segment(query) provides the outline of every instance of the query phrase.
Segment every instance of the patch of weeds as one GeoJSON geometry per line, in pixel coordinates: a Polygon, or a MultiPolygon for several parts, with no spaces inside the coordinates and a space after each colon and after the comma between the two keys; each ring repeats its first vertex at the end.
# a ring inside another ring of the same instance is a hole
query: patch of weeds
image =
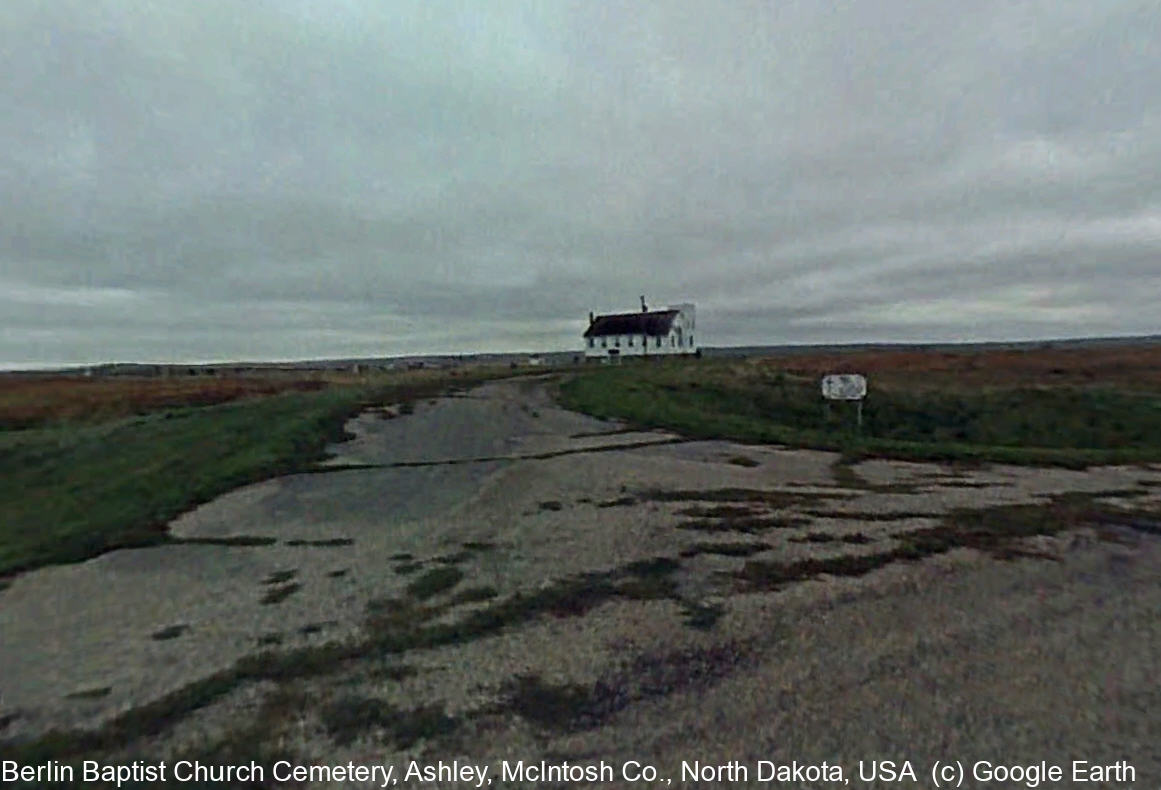
{"type": "Polygon", "coordinates": [[[735,644],[721,644],[708,649],[695,649],[667,654],[639,656],[625,669],[605,674],[590,686],[573,683],[552,684],[532,674],[518,676],[506,687],[506,708],[534,725],[561,733],[595,728],[635,702],[664,697],[693,688],[707,686],[732,672],[744,655],[735,644]]]}
{"type": "Polygon", "coordinates": [[[257,643],[261,646],[274,646],[282,644],[283,640],[282,634],[274,632],[271,632],[263,635],[257,639],[257,643]]]}
{"type": "Polygon", "coordinates": [[[598,431],[581,432],[572,434],[568,437],[572,439],[619,435],[622,434],[637,433],[640,429],[633,427],[626,427],[626,428],[598,431]]]}
{"type": "Polygon", "coordinates": [[[260,600],[260,603],[264,605],[274,605],[282,602],[300,590],[302,585],[298,583],[289,583],[271,587],[260,600]]]}
{"type": "Polygon", "coordinates": [[[878,484],[867,481],[853,467],[863,458],[853,458],[843,455],[830,466],[836,485],[843,488],[857,489],[875,493],[890,493],[911,494],[919,492],[922,486],[914,483],[896,483],[878,484]]]}
{"type": "MultiPolygon", "coordinates": [[[[420,623],[440,613],[439,609],[414,610],[410,615],[397,617],[387,630],[399,623],[403,624],[409,647],[463,643],[543,615],[563,618],[581,616],[608,601],[620,597],[654,597],[658,590],[670,589],[666,576],[678,567],[675,561],[657,558],[632,564],[633,573],[624,568],[603,572],[586,573],[558,580],[532,591],[518,592],[483,609],[473,611],[456,623],[431,626],[417,634],[414,623],[420,623]]],[[[398,634],[390,633],[390,640],[393,645],[399,641],[398,634]]]]}
{"type": "Polygon", "coordinates": [[[544,681],[537,675],[527,674],[516,677],[507,690],[507,707],[526,721],[542,728],[564,731],[589,728],[598,724],[613,710],[609,700],[603,699],[598,689],[587,688],[578,684],[551,684],[544,681]]]}
{"type": "Polygon", "coordinates": [[[321,717],[323,725],[332,739],[340,746],[349,746],[362,735],[381,730],[397,749],[408,749],[421,740],[427,740],[451,733],[457,726],[456,721],[447,715],[441,707],[432,705],[410,710],[400,709],[380,699],[349,696],[338,699],[322,708],[321,717]]]}
{"type": "Polygon", "coordinates": [[[273,585],[286,583],[295,577],[298,573],[298,569],[289,569],[287,570],[277,571],[273,572],[266,577],[262,583],[265,585],[273,585]]]}
{"type": "Polygon", "coordinates": [[[1132,499],[1147,496],[1149,492],[1136,488],[1125,488],[1102,491],[1093,493],[1092,497],[1097,500],[1111,498],[1127,498],[1132,499]]]}
{"type": "Polygon", "coordinates": [[[406,561],[414,559],[414,555],[410,553],[404,552],[400,552],[402,553],[397,553],[390,556],[389,559],[393,561],[406,561]]]}
{"type": "Polygon", "coordinates": [[[1041,556],[1020,547],[1023,539],[1043,535],[1054,535],[1067,530],[1098,524],[1119,525],[1161,535],[1161,522],[1158,515],[1150,512],[1103,505],[1097,501],[1107,493],[1099,492],[1092,494],[1065,494],[1056,496],[1047,504],[1005,505],[976,510],[964,509],[951,511],[938,526],[913,531],[896,536],[902,543],[902,550],[924,555],[945,551],[958,547],[973,548],[1001,559],[1031,556],[1041,556]]]}
{"type": "Polygon", "coordinates": [[[862,489],[870,484],[854,470],[854,465],[860,459],[852,459],[841,455],[831,466],[831,471],[835,484],[844,488],[855,488],[862,489]]]}
{"type": "Polygon", "coordinates": [[[175,624],[163,628],[151,634],[151,638],[155,640],[169,640],[179,637],[185,633],[189,628],[189,624],[175,624]]]}
{"type": "Polygon", "coordinates": [[[738,455],[728,459],[727,463],[737,466],[750,468],[759,466],[760,462],[747,456],[738,455]]]}
{"type": "Polygon", "coordinates": [[[669,557],[660,556],[631,562],[622,568],[623,572],[640,577],[648,577],[672,573],[680,568],[680,563],[669,557]]]}
{"type": "Polygon", "coordinates": [[[418,670],[411,665],[390,663],[384,663],[367,672],[369,677],[376,680],[387,680],[399,682],[414,676],[418,674],[418,670]]]}
{"type": "Polygon", "coordinates": [[[618,583],[614,588],[615,595],[624,599],[643,601],[675,599],[678,593],[678,588],[676,582],[668,576],[645,576],[628,579],[618,583]]]}
{"type": "Polygon", "coordinates": [[[303,635],[313,635],[321,632],[326,628],[330,627],[336,624],[335,621],[323,621],[325,622],[310,623],[299,628],[299,633],[303,635]]]}
{"type": "Polygon", "coordinates": [[[759,514],[761,510],[752,506],[721,505],[711,507],[699,506],[688,507],[678,511],[678,515],[684,515],[696,518],[732,518],[747,517],[759,514]]]}
{"type": "Polygon", "coordinates": [[[455,565],[469,560],[473,558],[473,552],[469,550],[464,550],[454,554],[437,556],[433,560],[442,564],[449,565],[455,565]]]}
{"type": "Polygon", "coordinates": [[[560,511],[563,507],[562,503],[558,501],[544,501],[539,503],[539,509],[543,511],[560,511]]]}
{"type": "Polygon", "coordinates": [[[618,498],[602,501],[597,503],[597,507],[601,508],[620,507],[635,505],[637,501],[634,497],[628,496],[623,496],[618,498]]]}
{"type": "Polygon", "coordinates": [[[277,539],[272,537],[250,536],[231,536],[227,537],[196,537],[174,538],[167,542],[171,544],[184,545],[206,545],[236,547],[245,547],[268,546],[276,543],[277,539]]]}
{"type": "Polygon", "coordinates": [[[812,532],[804,536],[790,538],[790,542],[801,543],[824,543],[841,542],[854,545],[868,544],[873,540],[862,533],[854,533],[843,535],[836,535],[820,532],[812,532]]]}
{"type": "Polygon", "coordinates": [[[97,687],[81,690],[67,694],[65,698],[71,700],[91,700],[100,699],[108,696],[111,692],[111,687],[106,686],[104,687],[97,687]]]}
{"type": "Polygon", "coordinates": [[[909,511],[861,512],[852,512],[828,510],[806,510],[805,514],[817,518],[836,519],[866,522],[889,522],[921,518],[938,518],[939,514],[929,512],[909,511]]]}
{"type": "Polygon", "coordinates": [[[574,617],[581,616],[616,596],[616,589],[607,574],[587,574],[580,577],[563,580],[526,595],[518,595],[508,601],[509,606],[500,608],[498,613],[515,617],[521,620],[530,618],[544,612],[556,617],[574,617]]]}
{"type": "Polygon", "coordinates": [[[406,590],[412,596],[420,600],[428,599],[453,588],[464,578],[464,573],[458,568],[451,565],[439,568],[434,568],[426,572],[407,585],[406,590]]]}
{"type": "Polygon", "coordinates": [[[331,578],[341,578],[345,576],[349,571],[349,569],[344,568],[340,569],[333,570],[327,573],[327,576],[331,578]]]}
{"type": "Polygon", "coordinates": [[[678,524],[676,528],[714,533],[719,532],[738,532],[753,534],[775,529],[788,529],[800,527],[811,522],[807,518],[794,516],[748,516],[744,517],[713,519],[696,519],[678,524]]]}
{"type": "Polygon", "coordinates": [[[304,540],[300,539],[286,541],[286,546],[299,547],[318,547],[322,548],[329,547],[340,547],[353,545],[354,540],[349,538],[334,538],[332,539],[304,540]]]}
{"type": "Polygon", "coordinates": [[[728,488],[701,490],[669,490],[653,489],[640,492],[640,497],[649,501],[668,502],[715,502],[734,503],[747,502],[758,503],[777,508],[794,507],[821,501],[832,500],[852,496],[844,492],[769,491],[756,489],[728,488]]]}
{"type": "Polygon", "coordinates": [[[633,600],[656,600],[674,598],[677,593],[677,584],[671,577],[681,566],[676,560],[666,557],[656,557],[650,559],[635,561],[625,566],[623,570],[630,578],[619,581],[614,588],[615,595],[633,600]]]}
{"type": "Polygon", "coordinates": [[[799,543],[829,543],[838,541],[838,537],[827,533],[817,532],[812,532],[802,536],[797,536],[789,538],[790,542],[799,543]]]}
{"type": "Polygon", "coordinates": [[[1161,535],[1161,515],[1150,513],[1142,516],[1131,512],[1120,514],[1110,514],[1097,518],[1096,522],[1108,527],[1122,527],[1147,534],[1156,535],[1161,535]]]}
{"type": "Polygon", "coordinates": [[[410,562],[406,562],[396,566],[394,569],[397,574],[402,575],[407,575],[415,572],[421,569],[424,565],[424,561],[412,561],[410,562]]]}
{"type": "MultiPolygon", "coordinates": [[[[342,640],[301,647],[279,652],[269,651],[247,656],[238,661],[232,669],[222,674],[219,681],[227,691],[241,681],[268,680],[284,683],[301,678],[333,673],[340,663],[361,654],[358,643],[353,640],[342,640]]],[[[192,693],[199,691],[199,684],[194,684],[192,693]]],[[[201,692],[209,697],[214,689],[201,692]]]]}
{"type": "Polygon", "coordinates": [[[789,563],[749,561],[734,575],[743,590],[756,591],[779,589],[787,584],[827,574],[834,575],[859,576],[898,561],[913,561],[944,553],[956,548],[972,548],[1000,559],[1033,558],[1050,558],[1046,555],[1028,549],[1023,544],[1026,538],[1055,535],[1071,529],[1100,524],[1114,524],[1161,534],[1161,521],[1156,514],[1100,506],[1093,501],[1101,494],[1067,494],[1057,496],[1047,503],[1003,505],[980,509],[960,509],[947,514],[938,525],[896,535],[899,546],[889,551],[863,555],[848,555],[821,559],[811,558],[789,563]]]}
{"type": "Polygon", "coordinates": [[[787,563],[754,560],[746,562],[742,569],[733,574],[743,591],[772,591],[780,589],[791,583],[814,578],[824,574],[840,576],[860,576],[899,560],[917,558],[906,552],[894,550],[877,554],[861,555],[844,555],[822,559],[810,558],[787,563]]]}
{"type": "Polygon", "coordinates": [[[399,653],[415,647],[434,646],[440,642],[436,639],[425,645],[425,635],[430,634],[427,622],[445,611],[444,607],[423,605],[410,598],[378,598],[367,603],[367,614],[364,625],[369,638],[367,644],[383,654],[399,653]]]}
{"type": "Polygon", "coordinates": [[[724,642],[705,648],[692,648],[659,655],[648,654],[638,657],[630,666],[625,675],[631,696],[636,699],[649,699],[667,696],[677,692],[707,686],[729,675],[746,657],[746,648],[735,642],[724,642]]]}
{"type": "Polygon", "coordinates": [[[483,541],[467,541],[462,543],[463,548],[470,551],[489,551],[496,548],[496,544],[491,542],[483,541]]]}
{"type": "Polygon", "coordinates": [[[403,599],[382,597],[369,600],[366,605],[367,611],[371,613],[379,613],[387,611],[392,611],[402,606],[406,606],[409,608],[413,605],[403,599]]]}
{"type": "Polygon", "coordinates": [[[770,543],[756,542],[701,542],[692,544],[681,550],[680,557],[693,557],[704,554],[738,557],[745,557],[771,549],[770,543]]]}
{"type": "Polygon", "coordinates": [[[688,602],[683,606],[684,624],[691,628],[705,631],[712,630],[725,611],[724,605],[719,603],[688,602]]]}
{"type": "Polygon", "coordinates": [[[450,597],[448,602],[451,606],[485,601],[493,599],[498,596],[498,592],[495,588],[488,586],[477,586],[463,589],[457,592],[450,597]]]}

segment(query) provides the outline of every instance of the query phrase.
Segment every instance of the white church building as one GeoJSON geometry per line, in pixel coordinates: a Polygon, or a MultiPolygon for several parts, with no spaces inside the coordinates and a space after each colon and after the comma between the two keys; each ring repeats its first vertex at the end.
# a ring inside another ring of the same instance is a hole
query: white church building
{"type": "Polygon", "coordinates": [[[602,315],[589,314],[589,325],[583,336],[585,360],[599,359],[612,360],[632,356],[690,355],[698,353],[694,304],[685,303],[658,310],[649,310],[641,296],[641,310],[636,312],[602,315]]]}

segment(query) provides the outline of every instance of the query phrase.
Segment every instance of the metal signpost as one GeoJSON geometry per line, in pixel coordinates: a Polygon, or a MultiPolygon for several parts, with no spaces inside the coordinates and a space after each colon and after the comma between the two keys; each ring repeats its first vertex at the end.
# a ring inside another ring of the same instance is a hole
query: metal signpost
{"type": "Polygon", "coordinates": [[[858,426],[861,431],[862,424],[862,405],[867,393],[867,385],[866,378],[859,374],[831,374],[823,377],[821,383],[822,395],[827,400],[826,408],[829,415],[829,402],[833,400],[857,401],[857,412],[858,426]]]}

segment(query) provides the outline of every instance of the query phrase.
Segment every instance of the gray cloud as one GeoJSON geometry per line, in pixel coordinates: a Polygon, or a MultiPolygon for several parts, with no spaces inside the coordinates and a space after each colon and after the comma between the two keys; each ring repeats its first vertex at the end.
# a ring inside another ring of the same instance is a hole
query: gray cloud
{"type": "Polygon", "coordinates": [[[1159,331],[1146,295],[1161,286],[1161,54],[1156,3],[1037,0],[1024,3],[806,2],[662,3],[178,2],[153,4],[14,0],[0,8],[0,365],[52,364],[121,359],[277,358],[575,347],[588,310],[631,308],[640,292],[657,302],[696,301],[706,344],[906,340],[994,339],[1159,331]]]}

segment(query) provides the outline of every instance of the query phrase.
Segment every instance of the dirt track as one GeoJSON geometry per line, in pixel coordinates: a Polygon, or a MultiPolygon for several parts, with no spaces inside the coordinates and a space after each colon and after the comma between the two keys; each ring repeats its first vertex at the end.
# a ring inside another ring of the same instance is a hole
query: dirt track
{"type": "MultiPolygon", "coordinates": [[[[1032,540],[1006,559],[968,548],[882,562],[866,572],[850,559],[883,556],[951,509],[1038,502],[1060,492],[1143,492],[1135,501],[1157,503],[1161,471],[1109,467],[1082,472],[996,467],[967,471],[938,465],[872,461],[837,477],[834,454],[678,440],[664,433],[634,433],[554,407],[538,381],[494,383],[461,397],[420,404],[413,415],[368,412],[350,424],[357,438],[336,448],[331,471],[272,480],[222,497],[173,523],[174,535],[216,541],[111,553],[90,562],[29,572],[0,594],[0,738],[27,737],[51,728],[93,727],[258,653],[364,638],[377,622],[417,610],[427,627],[465,622],[521,594],[532,610],[414,650],[376,647],[290,684],[301,703],[290,721],[272,724],[279,747],[307,761],[469,760],[499,766],[501,760],[652,763],[678,785],[682,761],[840,763],[856,788],[858,760],[1130,761],[1141,786],[1161,786],[1161,537],[1125,527],[1084,529],[1032,540]],[[438,734],[411,739],[372,717],[352,732],[321,711],[369,700],[399,712],[438,711],[438,734]],[[422,600],[407,586],[438,567],[461,571],[453,587],[422,600]],[[818,568],[776,583],[742,569],[818,568]]],[[[196,748],[254,715],[275,684],[248,679],[134,748],[151,755],[196,748]]]]}

